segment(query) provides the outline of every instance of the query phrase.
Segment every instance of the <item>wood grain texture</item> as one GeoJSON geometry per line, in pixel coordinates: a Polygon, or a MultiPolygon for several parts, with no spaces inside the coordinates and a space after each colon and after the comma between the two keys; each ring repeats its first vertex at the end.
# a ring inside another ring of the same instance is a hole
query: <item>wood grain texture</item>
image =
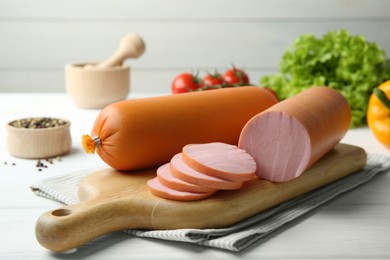
{"type": "Polygon", "coordinates": [[[388,31],[390,24],[390,1],[382,0],[315,1],[305,0],[228,1],[218,0],[212,1],[200,0],[181,1],[177,0],[161,1],[156,0],[84,1],[58,1],[40,0],[32,2],[27,0],[0,0],[0,33],[2,37],[0,44],[0,92],[65,92],[64,81],[64,65],[73,62],[102,61],[115,50],[118,40],[128,33],[139,33],[145,40],[147,48],[145,54],[139,60],[126,62],[132,67],[131,84],[133,93],[169,93],[171,81],[179,73],[185,71],[201,71],[226,70],[232,63],[247,70],[254,84],[259,84],[260,75],[274,73],[277,69],[282,54],[295,38],[304,33],[313,33],[319,36],[330,30],[346,28],[353,34],[364,34],[368,40],[376,42],[390,54],[390,38],[388,31]]]}
{"type": "Polygon", "coordinates": [[[165,229],[188,228],[212,228],[225,227],[293,198],[350,174],[362,168],[366,161],[366,154],[363,149],[345,144],[338,144],[335,148],[297,179],[283,183],[274,183],[257,179],[246,183],[244,187],[237,191],[220,191],[208,199],[191,202],[181,202],[166,200],[153,196],[146,187],[146,181],[155,176],[155,169],[129,173],[123,173],[110,169],[92,173],[81,181],[79,191],[80,203],[47,212],[41,215],[36,224],[36,237],[43,246],[53,251],[62,251],[79,246],[95,238],[112,231],[127,229],[165,229]]]}

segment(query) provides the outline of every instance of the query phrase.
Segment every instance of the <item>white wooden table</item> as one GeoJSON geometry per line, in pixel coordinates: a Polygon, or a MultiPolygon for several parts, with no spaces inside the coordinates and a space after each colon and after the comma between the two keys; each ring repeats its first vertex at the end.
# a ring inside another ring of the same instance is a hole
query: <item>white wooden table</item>
{"type": "MultiPolygon", "coordinates": [[[[348,193],[334,200],[279,232],[261,244],[256,244],[247,250],[237,254],[188,244],[148,239],[141,239],[119,232],[107,235],[71,252],[61,254],[48,251],[36,241],[34,231],[36,219],[44,212],[60,207],[59,203],[36,196],[29,190],[29,185],[42,179],[60,174],[105,165],[97,155],[87,155],[82,149],[80,142],[82,134],[89,133],[99,110],[77,109],[65,94],[8,94],[0,93],[0,100],[0,181],[0,259],[189,259],[233,259],[237,258],[252,259],[390,259],[390,174],[382,174],[367,184],[348,193]],[[36,160],[17,159],[9,155],[6,148],[6,133],[4,125],[11,120],[31,116],[49,116],[66,118],[72,122],[71,129],[73,144],[72,152],[42,171],[38,171],[35,166],[36,160]]],[[[390,150],[379,144],[367,127],[350,130],[342,141],[363,147],[368,152],[380,153],[390,157],[390,150]]]]}

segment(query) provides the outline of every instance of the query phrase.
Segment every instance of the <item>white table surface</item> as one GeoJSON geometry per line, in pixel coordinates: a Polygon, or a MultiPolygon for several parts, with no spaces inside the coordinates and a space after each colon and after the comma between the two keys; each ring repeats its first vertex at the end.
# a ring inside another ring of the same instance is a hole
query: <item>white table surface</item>
{"type": "MultiPolygon", "coordinates": [[[[29,188],[31,184],[45,178],[74,171],[105,165],[97,155],[88,155],[83,151],[80,143],[81,135],[89,133],[99,110],[78,109],[66,94],[8,94],[0,93],[0,124],[4,126],[8,122],[15,119],[32,116],[49,116],[65,118],[72,122],[71,131],[73,142],[71,153],[63,157],[61,162],[57,162],[40,172],[35,167],[36,160],[17,159],[9,155],[6,148],[6,127],[0,127],[0,259],[188,259],[307,259],[390,259],[390,174],[383,174],[366,184],[328,203],[269,238],[266,242],[254,245],[241,253],[234,253],[182,243],[137,238],[120,232],[109,234],[71,252],[63,253],[53,253],[44,248],[36,241],[34,231],[36,219],[43,213],[61,206],[59,203],[36,196],[29,188]]],[[[349,130],[342,142],[359,146],[373,153],[379,153],[390,156],[390,150],[378,143],[370,131],[366,127],[349,130]]]]}

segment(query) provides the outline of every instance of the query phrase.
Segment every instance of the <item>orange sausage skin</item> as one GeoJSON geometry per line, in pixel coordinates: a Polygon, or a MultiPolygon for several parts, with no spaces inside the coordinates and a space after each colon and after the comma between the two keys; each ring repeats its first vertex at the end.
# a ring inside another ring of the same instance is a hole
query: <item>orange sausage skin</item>
{"type": "Polygon", "coordinates": [[[118,170],[127,171],[162,165],[167,162],[187,144],[194,143],[221,142],[237,145],[240,133],[244,125],[255,115],[277,103],[277,99],[267,90],[256,87],[239,87],[205,91],[121,101],[109,105],[103,109],[96,119],[91,133],[92,137],[98,140],[97,151],[102,160],[112,167],[118,170]]]}

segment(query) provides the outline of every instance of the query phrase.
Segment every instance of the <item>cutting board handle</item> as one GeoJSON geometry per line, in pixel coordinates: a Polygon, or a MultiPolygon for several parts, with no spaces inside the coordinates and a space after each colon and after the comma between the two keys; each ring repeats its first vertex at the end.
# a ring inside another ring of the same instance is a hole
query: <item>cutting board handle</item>
{"type": "Polygon", "coordinates": [[[87,200],[78,204],[67,206],[47,212],[41,215],[37,221],[35,231],[38,242],[45,247],[51,250],[61,252],[77,247],[102,235],[113,231],[122,230],[130,228],[141,228],[150,225],[147,217],[145,217],[146,212],[142,211],[142,208],[136,206],[129,208],[124,202],[117,201],[113,204],[108,201],[104,202],[91,200],[87,200]]]}

